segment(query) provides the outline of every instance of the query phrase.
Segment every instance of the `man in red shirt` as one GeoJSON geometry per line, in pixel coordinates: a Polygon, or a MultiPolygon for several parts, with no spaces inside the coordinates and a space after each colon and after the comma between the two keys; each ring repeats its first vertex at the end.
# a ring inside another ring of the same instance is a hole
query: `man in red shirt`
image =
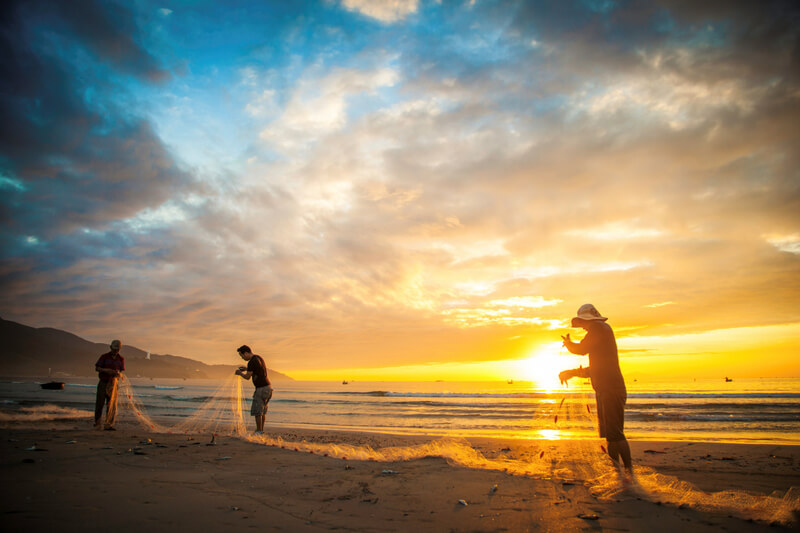
{"type": "Polygon", "coordinates": [[[115,430],[114,426],[116,415],[118,384],[118,380],[125,368],[124,358],[120,355],[121,345],[120,340],[113,340],[110,345],[110,351],[100,356],[95,366],[99,376],[99,381],[97,389],[95,411],[95,428],[101,427],[101,420],[104,406],[107,406],[107,412],[103,428],[107,430],[115,430]]]}
{"type": "Polygon", "coordinates": [[[607,452],[614,464],[618,467],[620,458],[631,481],[633,477],[633,472],[630,448],[624,433],[624,409],[627,397],[626,386],[620,369],[617,346],[613,330],[606,322],[607,318],[602,316],[592,304],[584,304],[579,309],[576,317],[572,318],[571,327],[582,327],[587,333],[579,343],[571,341],[569,334],[562,336],[563,344],[571,353],[579,355],[589,355],[589,366],[564,371],[559,374],[559,379],[563,383],[574,377],[589,378],[595,391],[598,422],[600,437],[607,439],[607,452]]]}

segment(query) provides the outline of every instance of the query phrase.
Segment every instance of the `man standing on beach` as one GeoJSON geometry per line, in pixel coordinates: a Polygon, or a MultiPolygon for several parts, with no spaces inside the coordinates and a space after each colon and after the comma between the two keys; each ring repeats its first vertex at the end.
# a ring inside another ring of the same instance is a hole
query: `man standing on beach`
{"type": "Polygon", "coordinates": [[[121,345],[120,340],[113,340],[110,345],[110,351],[100,356],[95,366],[99,376],[99,382],[97,387],[95,411],[95,427],[99,429],[104,406],[107,406],[106,418],[103,426],[105,430],[115,430],[114,426],[116,415],[118,388],[118,380],[125,368],[124,358],[120,355],[121,345]]]}
{"type": "Polygon", "coordinates": [[[600,437],[607,439],[607,453],[618,468],[620,458],[631,481],[633,477],[633,472],[630,448],[624,433],[624,409],[627,397],[626,387],[619,365],[617,345],[612,328],[606,323],[607,318],[602,316],[592,304],[584,304],[579,309],[577,315],[571,322],[572,327],[582,327],[587,333],[580,342],[576,343],[571,340],[569,334],[562,336],[564,346],[572,353],[578,355],[589,355],[589,366],[564,371],[559,374],[560,382],[565,383],[572,377],[590,378],[596,396],[597,414],[600,437]]]}
{"type": "Polygon", "coordinates": [[[262,434],[264,428],[265,418],[268,408],[268,403],[272,396],[273,390],[267,375],[267,369],[264,361],[262,357],[253,353],[248,345],[243,345],[237,349],[239,356],[247,362],[247,367],[240,367],[236,370],[235,374],[247,380],[252,378],[255,389],[252,401],[250,414],[255,417],[256,429],[256,434],[262,434]]]}

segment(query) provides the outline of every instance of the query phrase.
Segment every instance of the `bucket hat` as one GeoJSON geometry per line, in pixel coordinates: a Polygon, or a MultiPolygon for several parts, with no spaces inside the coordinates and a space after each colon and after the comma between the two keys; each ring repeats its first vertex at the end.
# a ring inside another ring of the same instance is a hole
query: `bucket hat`
{"type": "Polygon", "coordinates": [[[581,306],[578,310],[576,318],[584,320],[592,321],[596,320],[605,321],[608,319],[602,316],[593,304],[588,303],[581,306]]]}

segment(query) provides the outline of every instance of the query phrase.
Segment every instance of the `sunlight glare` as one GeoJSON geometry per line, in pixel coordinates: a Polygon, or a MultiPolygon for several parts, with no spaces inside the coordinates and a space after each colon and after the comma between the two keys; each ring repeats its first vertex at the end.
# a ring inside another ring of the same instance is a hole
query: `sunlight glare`
{"type": "Polygon", "coordinates": [[[565,352],[560,341],[540,345],[533,354],[528,358],[521,361],[521,365],[520,374],[526,379],[534,382],[537,387],[548,390],[556,390],[562,388],[557,375],[563,370],[575,367],[573,357],[570,353],[569,357],[565,356],[565,352]]]}
{"type": "Polygon", "coordinates": [[[555,429],[556,430],[550,429],[541,429],[536,432],[540,438],[547,440],[560,440],[561,438],[559,430],[555,429]]]}

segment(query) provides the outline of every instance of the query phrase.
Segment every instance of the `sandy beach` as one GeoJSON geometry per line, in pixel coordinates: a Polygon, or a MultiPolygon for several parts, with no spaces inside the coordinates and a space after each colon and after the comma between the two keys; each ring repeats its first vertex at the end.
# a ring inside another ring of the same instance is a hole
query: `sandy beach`
{"type": "Polygon", "coordinates": [[[563,469],[527,475],[492,468],[498,460],[519,465],[559,454],[569,456],[573,450],[569,442],[474,439],[451,444],[486,461],[484,467],[466,467],[461,459],[439,456],[383,461],[346,457],[347,450],[406,450],[429,446],[433,438],[357,433],[269,428],[268,438],[200,435],[151,434],[132,424],[112,432],[91,430],[83,421],[40,425],[6,424],[0,431],[3,480],[2,514],[5,531],[202,531],[256,529],[282,531],[602,531],[755,531],[797,528],[797,489],[800,485],[800,446],[785,446],[673,442],[632,442],[634,458],[644,479],[658,479],[675,496],[675,486],[692,487],[687,493],[708,495],[709,504],[672,501],[644,488],[598,491],[598,481],[565,475],[563,469]],[[734,495],[715,499],[723,491],[735,491],[734,495]]]}

